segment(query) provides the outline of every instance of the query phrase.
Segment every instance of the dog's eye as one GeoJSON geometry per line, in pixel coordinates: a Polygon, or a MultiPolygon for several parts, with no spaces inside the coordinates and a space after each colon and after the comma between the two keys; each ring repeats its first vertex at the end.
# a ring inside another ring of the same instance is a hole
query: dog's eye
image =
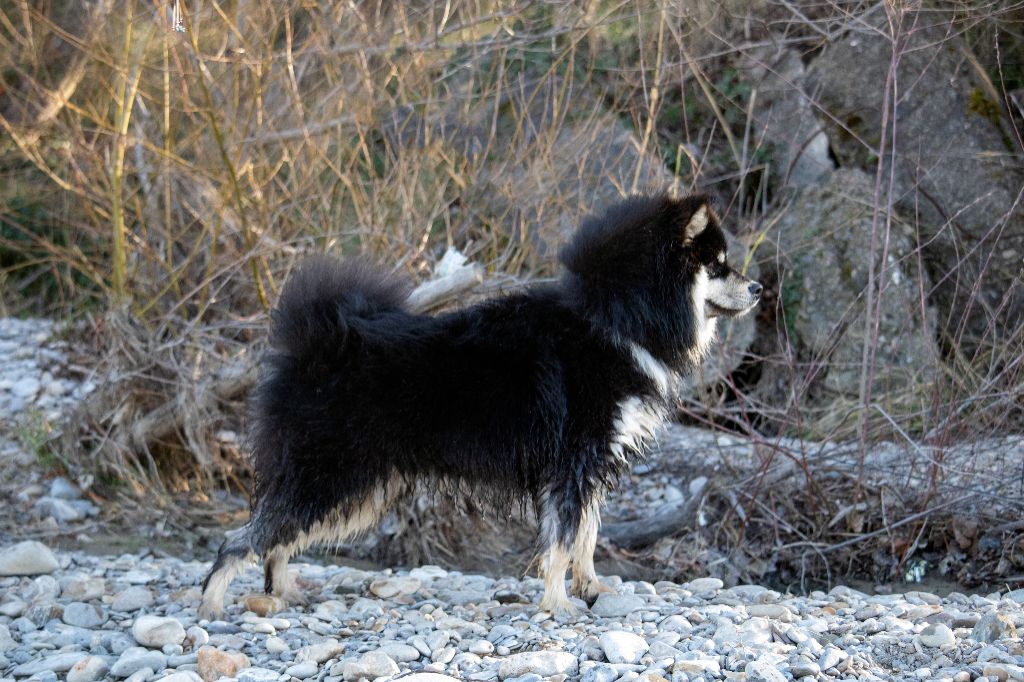
{"type": "Polygon", "coordinates": [[[716,263],[709,267],[709,273],[711,277],[716,278],[721,278],[725,277],[728,273],[728,267],[723,263],[716,263]]]}

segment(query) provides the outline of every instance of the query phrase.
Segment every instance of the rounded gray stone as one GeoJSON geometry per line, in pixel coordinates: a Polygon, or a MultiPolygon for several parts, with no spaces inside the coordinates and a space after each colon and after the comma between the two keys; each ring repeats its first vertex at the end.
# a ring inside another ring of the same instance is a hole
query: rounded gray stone
{"type": "Polygon", "coordinates": [[[153,594],[149,588],[141,585],[134,585],[118,593],[114,598],[111,604],[111,609],[120,612],[130,612],[145,608],[153,604],[154,600],[153,594]]]}
{"type": "Polygon", "coordinates": [[[68,672],[66,678],[67,682],[94,682],[104,677],[109,670],[109,665],[106,660],[98,656],[87,656],[75,664],[68,672]]]}
{"type": "Polygon", "coordinates": [[[89,629],[93,629],[99,627],[107,621],[108,616],[104,609],[99,606],[82,602],[72,602],[64,606],[62,619],[66,624],[89,629]]]}
{"type": "Polygon", "coordinates": [[[639,662],[640,658],[648,651],[649,645],[642,637],[630,632],[613,630],[601,634],[599,640],[607,661],[613,664],[621,663],[632,664],[639,662]]]}
{"type": "Polygon", "coordinates": [[[136,672],[145,668],[149,668],[156,672],[163,670],[166,666],[166,656],[161,652],[139,647],[131,647],[123,652],[115,663],[110,667],[110,675],[119,678],[128,677],[136,672]]]}
{"type": "Polygon", "coordinates": [[[556,675],[576,675],[578,670],[578,659],[570,653],[562,651],[538,651],[536,652],[526,652],[507,656],[500,664],[498,674],[502,680],[512,677],[518,677],[532,672],[546,678],[556,675]]]}
{"type": "Polygon", "coordinates": [[[50,574],[59,569],[59,564],[50,549],[38,541],[25,541],[0,550],[0,576],[26,576],[50,574]]]}
{"type": "Polygon", "coordinates": [[[16,677],[27,677],[47,671],[56,672],[65,672],[69,670],[77,663],[89,655],[84,652],[72,652],[55,654],[26,662],[15,667],[11,673],[16,677]]]}
{"type": "Polygon", "coordinates": [[[277,682],[281,675],[273,670],[257,667],[249,667],[237,671],[236,676],[237,682],[277,682]]]}
{"type": "Polygon", "coordinates": [[[136,619],[132,627],[132,634],[138,643],[148,647],[159,649],[168,644],[181,644],[187,635],[180,622],[173,618],[150,615],[143,615],[136,619]]]}
{"type": "Polygon", "coordinates": [[[644,599],[635,595],[622,595],[614,593],[601,593],[591,608],[592,613],[597,616],[602,617],[620,617],[641,609],[647,604],[644,599]]]}

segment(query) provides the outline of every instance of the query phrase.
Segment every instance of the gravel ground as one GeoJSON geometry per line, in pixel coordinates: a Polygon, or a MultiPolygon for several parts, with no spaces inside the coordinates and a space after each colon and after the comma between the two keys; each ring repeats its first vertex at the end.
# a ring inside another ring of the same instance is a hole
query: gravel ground
{"type": "Polygon", "coordinates": [[[60,419],[64,409],[80,401],[95,388],[93,382],[81,379],[89,370],[71,364],[68,355],[68,344],[56,337],[57,324],[45,319],[0,318],[0,422],[14,420],[20,416],[35,413],[51,420],[60,419]]]}
{"type": "Polygon", "coordinates": [[[408,571],[370,572],[342,566],[292,565],[310,605],[292,609],[258,592],[262,576],[252,568],[234,583],[225,621],[208,622],[195,617],[206,563],[155,557],[145,552],[114,557],[52,551],[40,542],[28,541],[0,549],[0,603],[0,668],[7,679],[83,681],[116,678],[143,680],[374,680],[401,677],[411,682],[442,682],[446,679],[481,680],[620,682],[674,680],[822,680],[827,679],[1024,680],[1024,646],[1015,631],[1024,624],[1024,589],[1004,594],[939,596],[922,592],[872,596],[844,587],[799,597],[748,584],[725,589],[718,578],[700,578],[685,584],[633,582],[605,577],[618,593],[602,595],[589,610],[581,601],[579,615],[559,619],[537,608],[543,583],[537,578],[492,578],[425,566],[408,571]]]}

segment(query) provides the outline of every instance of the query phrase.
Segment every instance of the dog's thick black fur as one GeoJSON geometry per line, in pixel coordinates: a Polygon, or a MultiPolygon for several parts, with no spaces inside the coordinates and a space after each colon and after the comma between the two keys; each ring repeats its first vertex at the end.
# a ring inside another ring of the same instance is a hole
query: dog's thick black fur
{"type": "Polygon", "coordinates": [[[241,562],[254,555],[264,558],[267,590],[299,601],[286,576],[289,556],[316,542],[345,539],[372,526],[418,480],[454,493],[471,491],[500,510],[525,501],[536,508],[546,553],[545,609],[571,609],[562,578],[571,559],[574,563],[573,590],[586,598],[604,589],[594,573],[592,559],[601,497],[643,449],[645,440],[667,414],[674,381],[702,358],[715,317],[703,310],[708,279],[719,278],[750,289],[744,306],[716,305],[719,314],[739,314],[756,300],[755,286],[724,265],[725,238],[702,196],[676,200],[665,197],[634,197],[585,222],[560,255],[566,271],[559,282],[436,316],[411,314],[405,308],[406,284],[362,262],[311,257],[288,281],[272,319],[271,344],[251,407],[251,440],[256,476],[251,522],[228,537],[204,585],[204,615],[218,614],[228,584],[241,562]]]}

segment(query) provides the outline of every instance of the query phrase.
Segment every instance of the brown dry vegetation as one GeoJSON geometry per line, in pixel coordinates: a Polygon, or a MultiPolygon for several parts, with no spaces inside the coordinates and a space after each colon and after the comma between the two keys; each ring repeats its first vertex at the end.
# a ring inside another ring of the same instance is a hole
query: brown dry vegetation
{"type": "MultiPolygon", "coordinates": [[[[1021,430],[1024,335],[1020,318],[999,294],[992,304],[970,259],[1021,232],[1020,198],[991,219],[996,233],[959,251],[963,269],[936,266],[926,217],[896,206],[890,176],[901,113],[869,134],[816,101],[841,166],[862,170],[873,180],[865,315],[827,328],[827,352],[797,342],[799,240],[787,242],[777,233],[793,194],[758,109],[765,97],[755,73],[771,51],[791,50],[805,63],[870,23],[890,42],[895,75],[908,28],[922,22],[953,28],[941,37],[958,46],[980,84],[969,105],[1001,131],[1010,170],[1020,172],[1024,66],[1024,10],[1018,2],[903,2],[483,2],[181,2],[182,31],[172,30],[173,1],[51,1],[0,5],[0,276],[4,313],[60,315],[99,367],[106,386],[65,425],[58,455],[71,473],[97,475],[111,499],[248,488],[246,461],[231,434],[242,432],[242,405],[272,302],[299,255],[311,251],[369,255],[417,279],[425,278],[447,247],[456,246],[500,284],[552,276],[552,246],[582,215],[623,193],[655,189],[709,191],[769,284],[751,347],[728,374],[687,399],[681,418],[750,436],[770,451],[740,488],[711,488],[727,524],[713,537],[698,529],[696,541],[730,551],[754,540],[776,547],[813,540],[816,550],[877,532],[888,544],[864,543],[846,565],[887,563],[895,574],[920,548],[926,527],[934,545],[954,536],[952,518],[965,516],[1000,533],[988,580],[1023,574],[1020,500],[985,479],[955,480],[969,495],[954,509],[934,506],[947,471],[940,454],[953,444],[1021,430]],[[891,380],[876,361],[889,240],[895,225],[906,226],[920,304],[916,317],[934,319],[934,353],[906,379],[891,380]],[[878,441],[897,441],[935,484],[887,509],[890,493],[862,463],[878,441]],[[855,394],[832,391],[820,378],[836,366],[838,340],[855,332],[863,353],[844,370],[856,376],[855,394]],[[842,476],[782,438],[857,442],[842,476]],[[795,509],[771,502],[785,484],[837,497],[813,508],[795,509]],[[799,482],[770,475],[780,460],[800,463],[799,482]],[[857,525],[829,523],[853,504],[857,525]],[[741,519],[734,514],[736,490],[749,504],[741,519]]],[[[429,550],[396,550],[404,559],[442,558],[450,548],[442,529],[429,550]]],[[[893,80],[893,99],[913,110],[913,83],[893,80]]],[[[1020,273],[1003,294],[1019,296],[1020,273]]]]}

